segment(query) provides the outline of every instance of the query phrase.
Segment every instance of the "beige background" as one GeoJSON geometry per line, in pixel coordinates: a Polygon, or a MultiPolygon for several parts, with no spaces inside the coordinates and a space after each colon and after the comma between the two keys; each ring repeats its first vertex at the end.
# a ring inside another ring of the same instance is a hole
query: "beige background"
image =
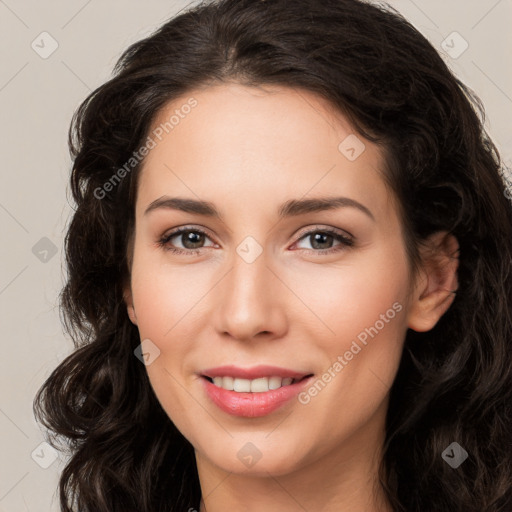
{"type": "MultiPolygon", "coordinates": [[[[56,299],[66,273],[62,261],[64,228],[71,211],[66,198],[70,162],[67,150],[67,132],[72,113],[89,92],[106,80],[120,52],[131,43],[147,35],[190,2],[180,1],[88,0],[0,0],[0,113],[1,182],[0,195],[0,313],[2,332],[2,355],[0,364],[0,512],[59,511],[56,486],[64,461],[61,455],[54,461],[51,449],[41,444],[44,439],[33,417],[32,400],[36,391],[52,370],[72,349],[71,341],[63,336],[56,299]],[[51,37],[59,44],[55,52],[44,60],[32,47],[32,41],[40,53],[51,49],[51,37]],[[47,31],[51,36],[38,36],[47,31]]],[[[486,107],[488,128],[508,164],[512,164],[512,135],[509,127],[512,114],[512,0],[397,0],[389,2],[400,11],[441,51],[442,41],[447,38],[452,56],[443,56],[454,72],[478,94],[486,107]],[[465,46],[464,40],[469,46],[461,55],[454,58],[465,46]]]]}

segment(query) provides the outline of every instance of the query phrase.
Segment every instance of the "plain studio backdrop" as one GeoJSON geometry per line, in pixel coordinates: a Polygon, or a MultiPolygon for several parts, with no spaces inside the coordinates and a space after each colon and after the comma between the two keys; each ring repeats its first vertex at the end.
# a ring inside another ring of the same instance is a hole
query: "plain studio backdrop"
{"type": "MultiPolygon", "coordinates": [[[[0,368],[0,512],[59,512],[56,488],[65,459],[43,443],[44,438],[33,416],[32,403],[36,391],[57,365],[73,349],[71,340],[64,336],[59,317],[57,297],[64,280],[63,251],[64,228],[72,211],[66,197],[71,162],[67,151],[67,133],[72,114],[87,94],[108,79],[118,57],[130,44],[150,34],[166,20],[191,3],[179,0],[110,0],[106,1],[90,0],[0,0],[0,112],[1,183],[0,194],[0,306],[2,338],[0,368]]],[[[508,166],[512,167],[512,135],[510,128],[512,113],[512,0],[391,0],[390,4],[402,13],[442,54],[452,71],[478,94],[487,110],[486,126],[508,166]]]]}

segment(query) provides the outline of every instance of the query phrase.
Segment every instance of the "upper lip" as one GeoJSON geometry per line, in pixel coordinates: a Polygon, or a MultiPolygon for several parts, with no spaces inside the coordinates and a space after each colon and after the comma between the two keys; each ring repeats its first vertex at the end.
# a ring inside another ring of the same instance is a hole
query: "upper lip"
{"type": "Polygon", "coordinates": [[[249,368],[242,368],[231,365],[227,365],[213,368],[210,368],[200,372],[201,375],[211,378],[229,376],[235,378],[247,379],[251,380],[264,377],[270,377],[274,376],[286,378],[300,379],[312,373],[310,372],[302,372],[275,366],[263,365],[254,366],[249,368]]]}

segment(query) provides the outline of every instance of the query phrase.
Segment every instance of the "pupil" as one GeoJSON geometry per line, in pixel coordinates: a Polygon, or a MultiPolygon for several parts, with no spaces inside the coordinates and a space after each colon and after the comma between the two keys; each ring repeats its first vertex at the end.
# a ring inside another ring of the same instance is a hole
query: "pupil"
{"type": "MultiPolygon", "coordinates": [[[[196,244],[200,244],[202,236],[204,236],[202,234],[195,232],[189,232],[185,234],[185,244],[184,244],[187,248],[187,244],[187,243],[191,243],[192,245],[196,244]]],[[[193,247],[188,247],[189,248],[196,248],[195,246],[193,247]]]]}
{"type": "MultiPolygon", "coordinates": [[[[327,240],[332,239],[332,235],[331,235],[324,233],[317,233],[313,235],[313,240],[315,241],[311,244],[314,248],[317,243],[323,244],[328,243],[324,240],[327,238],[327,240]]],[[[328,247],[317,247],[315,248],[323,249],[330,248],[328,247]]]]}

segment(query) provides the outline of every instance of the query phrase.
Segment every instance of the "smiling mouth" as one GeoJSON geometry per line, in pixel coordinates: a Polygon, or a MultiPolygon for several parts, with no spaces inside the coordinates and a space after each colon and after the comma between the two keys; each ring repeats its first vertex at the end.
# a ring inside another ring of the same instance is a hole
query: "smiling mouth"
{"type": "Polygon", "coordinates": [[[300,378],[282,377],[276,376],[262,377],[254,379],[235,378],[230,376],[223,376],[209,377],[203,374],[202,377],[212,383],[216,386],[225,390],[243,393],[262,393],[279,389],[283,387],[289,386],[301,381],[312,376],[314,374],[309,374],[300,378]]]}

